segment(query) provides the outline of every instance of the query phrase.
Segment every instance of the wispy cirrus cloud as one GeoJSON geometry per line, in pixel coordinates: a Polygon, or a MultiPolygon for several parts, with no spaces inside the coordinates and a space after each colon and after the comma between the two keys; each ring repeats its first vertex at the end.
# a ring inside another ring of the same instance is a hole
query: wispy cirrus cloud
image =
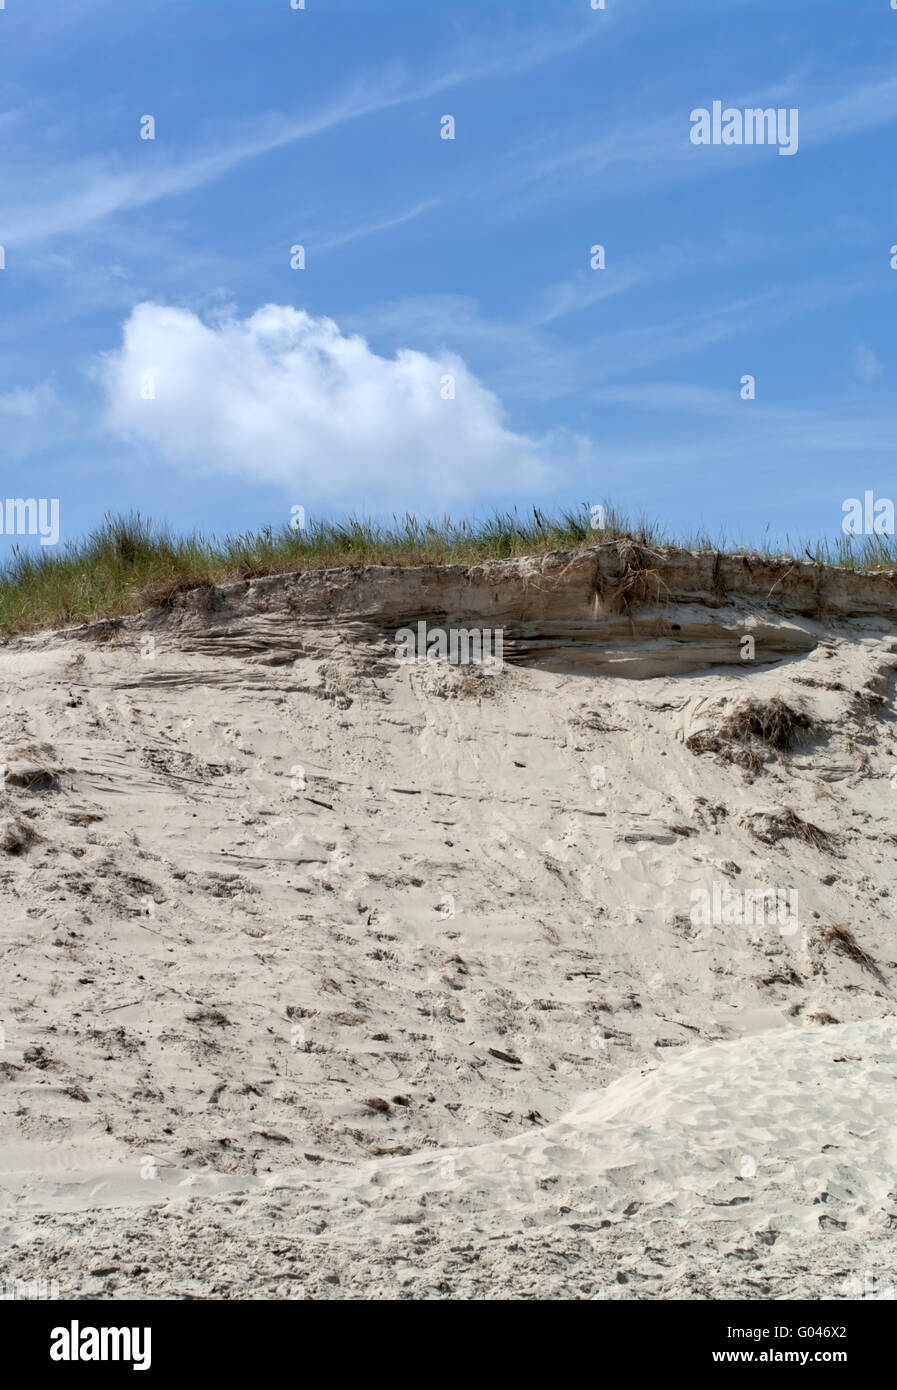
{"type": "Polygon", "coordinates": [[[403,212],[377,221],[362,223],[344,232],[329,234],[325,232],[321,238],[311,236],[310,240],[318,252],[334,249],[406,224],[441,206],[444,200],[439,197],[432,197],[418,202],[403,212]]]}
{"type": "Polygon", "coordinates": [[[116,167],[99,158],[83,158],[72,166],[54,166],[38,176],[37,189],[26,201],[16,201],[12,176],[2,173],[0,187],[6,195],[6,210],[1,222],[6,245],[41,241],[51,237],[76,233],[113,215],[143,207],[211,183],[238,168],[241,164],[282,147],[309,138],[383,108],[387,101],[381,96],[357,93],[308,118],[292,120],[277,114],[246,123],[245,135],[228,143],[149,170],[135,164],[116,167]]]}
{"type": "Polygon", "coordinates": [[[22,419],[33,419],[56,404],[56,395],[51,383],[45,382],[33,388],[27,389],[19,387],[7,392],[0,393],[0,415],[15,417],[22,419]]]}
{"type": "MultiPolygon", "coordinates": [[[[456,296],[413,297],[377,306],[348,320],[355,329],[421,345],[454,344],[501,357],[490,379],[503,396],[542,403],[582,394],[589,398],[596,383],[608,383],[666,363],[685,362],[706,349],[760,333],[870,289],[860,281],[810,282],[800,285],[776,285],[767,290],[658,320],[649,314],[643,326],[597,328],[586,342],[561,340],[551,331],[554,320],[607,296],[601,288],[607,272],[592,272],[593,279],[565,283],[541,294],[514,319],[488,316],[473,298],[456,296]]],[[[648,264],[625,271],[619,292],[651,287],[652,277],[662,278],[661,269],[648,264]]],[[[672,275],[693,262],[685,252],[666,261],[666,271],[672,275]]]]}
{"type": "MultiPolygon", "coordinates": [[[[633,120],[631,111],[621,111],[601,138],[582,141],[559,131],[553,138],[553,145],[534,157],[529,149],[523,149],[510,159],[508,171],[491,185],[492,195],[502,217],[515,217],[545,201],[577,194],[600,183],[603,197],[625,196],[687,180],[733,172],[768,157],[769,151],[761,146],[739,147],[736,159],[727,147],[692,147],[690,140],[690,108],[677,96],[674,106],[646,120],[633,120]]],[[[781,106],[798,106],[800,149],[807,149],[832,140],[897,123],[897,77],[866,79],[848,90],[810,86],[803,72],[760,90],[727,96],[704,83],[695,91],[693,106],[702,106],[719,97],[735,108],[781,106]]]]}
{"type": "Polygon", "coordinates": [[[684,242],[675,246],[663,245],[639,256],[631,255],[618,258],[611,247],[604,271],[584,270],[566,280],[547,286],[525,313],[526,322],[533,327],[544,327],[568,315],[581,312],[602,301],[697,273],[706,276],[708,271],[747,263],[771,255],[777,247],[776,238],[765,232],[731,235],[711,243],[684,242]]]}
{"type": "MultiPolygon", "coordinates": [[[[552,61],[594,37],[587,27],[566,27],[559,31],[525,33],[496,57],[475,58],[475,41],[468,42],[463,60],[422,82],[409,82],[403,65],[395,64],[379,78],[359,80],[340,97],[315,113],[294,117],[275,112],[242,122],[238,133],[228,141],[148,169],[135,163],[128,166],[95,156],[58,163],[35,173],[31,156],[28,181],[23,180],[24,168],[0,168],[0,238],[8,247],[75,233],[111,216],[147,206],[212,183],[254,159],[369,116],[432,98],[469,83],[514,77],[552,61]],[[23,199],[21,191],[24,185],[29,191],[23,199]]],[[[23,108],[7,113],[10,119],[18,119],[23,108]]],[[[420,212],[433,202],[422,200],[420,212]]]]}

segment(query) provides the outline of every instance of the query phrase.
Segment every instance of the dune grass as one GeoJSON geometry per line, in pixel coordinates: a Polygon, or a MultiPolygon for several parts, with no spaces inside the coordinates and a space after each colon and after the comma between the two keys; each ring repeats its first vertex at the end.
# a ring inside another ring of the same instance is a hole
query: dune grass
{"type": "MultiPolygon", "coordinates": [[[[303,530],[265,528],[219,539],[197,533],[182,537],[138,514],[110,516],[84,539],[53,548],[15,548],[0,569],[0,636],[134,613],[164,602],[188,589],[313,568],[377,564],[400,565],[461,564],[569,549],[627,538],[641,546],[677,545],[694,550],[782,554],[765,540],[755,547],[735,546],[705,533],[679,537],[644,519],[634,523],[612,506],[606,507],[601,530],[593,529],[588,504],[550,516],[533,507],[529,513],[498,512],[483,520],[421,520],[409,513],[385,525],[358,519],[312,522],[303,530]]],[[[786,553],[856,570],[897,568],[895,537],[875,536],[817,543],[811,551],[800,541],[786,553]]]]}

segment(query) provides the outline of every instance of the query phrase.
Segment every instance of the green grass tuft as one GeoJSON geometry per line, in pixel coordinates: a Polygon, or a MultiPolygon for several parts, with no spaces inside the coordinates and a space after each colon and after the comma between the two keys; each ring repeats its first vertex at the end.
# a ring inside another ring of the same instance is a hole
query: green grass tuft
{"type": "MultiPolygon", "coordinates": [[[[266,575],[349,565],[433,565],[462,564],[570,549],[627,538],[639,546],[679,545],[691,550],[745,551],[704,533],[678,538],[645,519],[634,524],[611,505],[606,508],[604,529],[592,530],[589,505],[550,516],[534,506],[530,512],[504,511],[482,520],[423,520],[408,513],[386,525],[358,519],[313,522],[302,532],[286,526],[217,539],[196,533],[182,538],[136,513],[121,517],[106,516],[102,525],[82,540],[54,549],[15,547],[0,572],[0,636],[135,613],[166,602],[179,592],[266,575]]],[[[811,553],[801,541],[793,552],[798,557],[857,570],[897,568],[897,546],[892,536],[820,542],[811,553]]],[[[771,555],[772,547],[765,541],[750,552],[771,555]]]]}

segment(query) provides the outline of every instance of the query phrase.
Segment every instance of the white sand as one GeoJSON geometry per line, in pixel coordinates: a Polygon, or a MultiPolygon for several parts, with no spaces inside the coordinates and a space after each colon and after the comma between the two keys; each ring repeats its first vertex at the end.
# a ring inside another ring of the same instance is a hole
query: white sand
{"type": "Polygon", "coordinates": [[[455,571],[366,571],[254,582],[126,622],[20,640],[3,649],[1,736],[6,755],[0,1079],[0,1279],[56,1279],[63,1297],[418,1297],[757,1298],[895,1296],[897,1207],[895,910],[889,886],[897,823],[892,583],[775,566],[660,554],[633,587],[616,547],[601,552],[455,571]],[[821,730],[790,754],[772,753],[755,773],[686,745],[746,699],[802,702],[821,730]],[[455,668],[396,665],[388,638],[406,619],[504,625],[511,662],[494,678],[455,668]],[[692,891],[717,883],[736,890],[797,890],[799,926],[691,923],[692,891]],[[768,832],[785,807],[833,837],[827,848],[768,832]],[[739,660],[743,634],[756,635],[756,662],[739,660]],[[824,932],[832,926],[848,927],[859,951],[824,932]]]}

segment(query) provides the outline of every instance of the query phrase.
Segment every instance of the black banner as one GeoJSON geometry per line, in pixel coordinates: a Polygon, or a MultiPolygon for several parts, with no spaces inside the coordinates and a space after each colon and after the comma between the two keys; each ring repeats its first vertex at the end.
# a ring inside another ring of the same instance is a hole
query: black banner
{"type": "MultiPolygon", "coordinates": [[[[288,1302],[6,1302],[0,1310],[0,1327],[6,1363],[66,1380],[74,1374],[95,1378],[108,1371],[163,1376],[182,1372],[235,1374],[247,1371],[295,1375],[327,1355],[319,1307],[313,1299],[288,1302]]],[[[597,1368],[621,1364],[638,1374],[654,1371],[725,1376],[731,1368],[792,1367],[799,1371],[825,1366],[852,1376],[878,1368],[891,1351],[894,1312],[889,1302],[872,1298],[849,1302],[836,1301],[816,1303],[594,1302],[571,1325],[597,1368]]],[[[418,1317],[427,1342],[421,1351],[431,1355],[433,1324],[402,1301],[392,1310],[379,1301],[344,1311],[356,1326],[372,1330],[368,1348],[401,1346],[404,1364],[418,1317]]],[[[509,1341],[503,1315],[492,1321],[489,1330],[503,1339],[493,1343],[505,1369],[517,1349],[534,1347],[531,1307],[524,1327],[509,1341]]],[[[454,1341],[460,1330],[456,1311],[448,1325],[454,1341]]]]}

